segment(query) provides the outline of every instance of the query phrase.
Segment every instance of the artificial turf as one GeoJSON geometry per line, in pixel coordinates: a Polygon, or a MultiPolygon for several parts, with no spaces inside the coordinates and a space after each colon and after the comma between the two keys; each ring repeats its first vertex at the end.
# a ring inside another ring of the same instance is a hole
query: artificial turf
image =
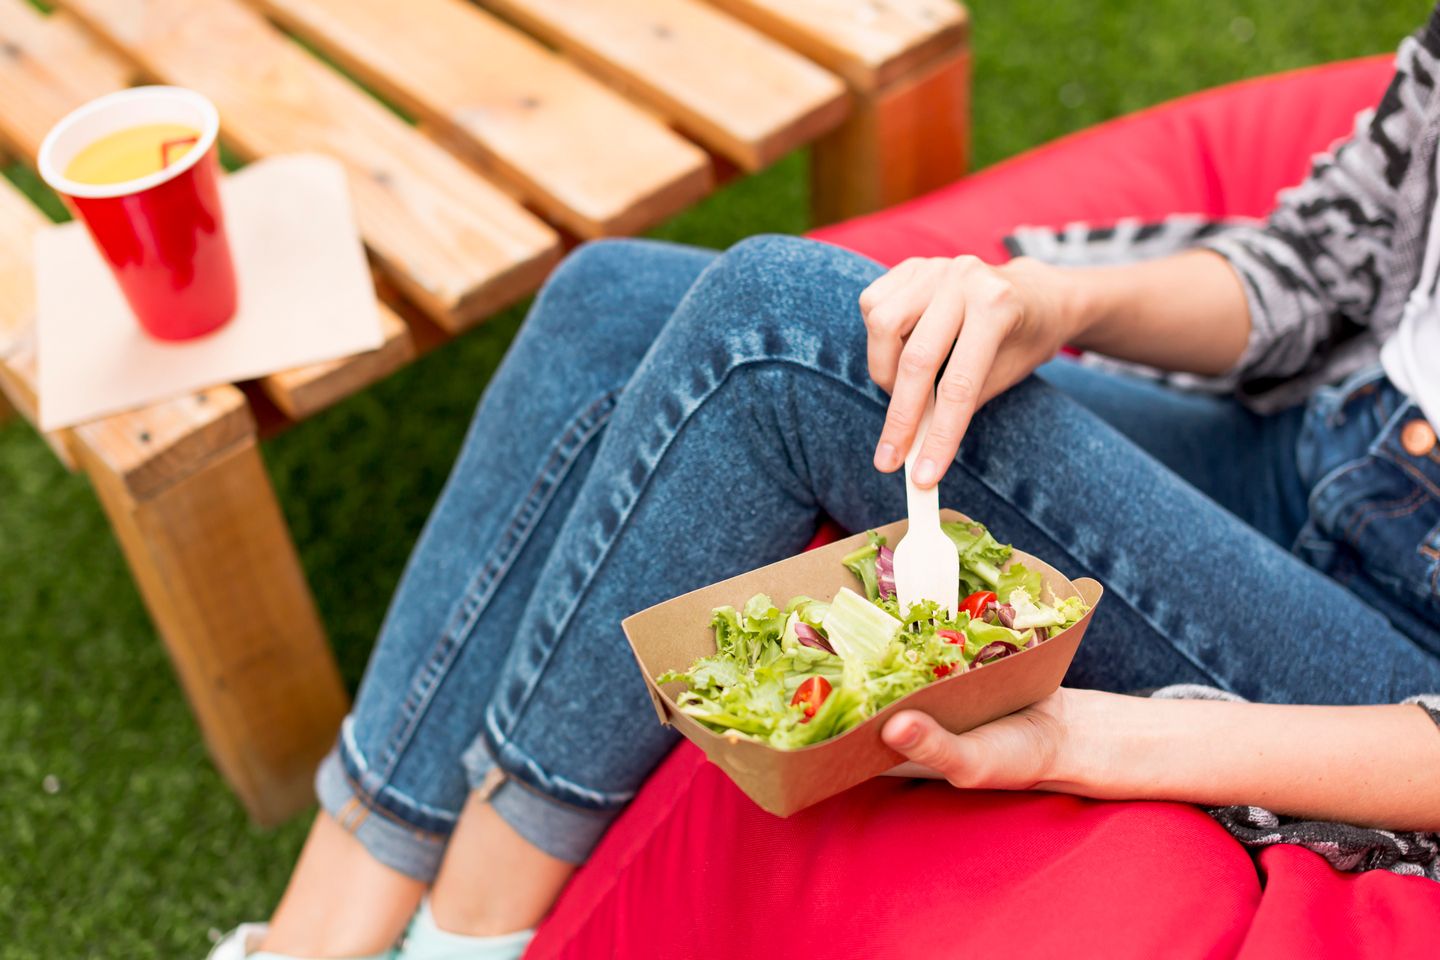
{"type": "MultiPolygon", "coordinates": [[[[304,816],[273,832],[253,828],[213,770],[104,518],[83,478],[67,474],[27,424],[0,426],[0,941],[0,958],[199,958],[208,950],[208,931],[265,915],[280,891],[305,829],[304,816]]],[[[980,167],[1096,121],[1228,80],[1334,59],[1392,50],[1429,12],[1422,0],[1319,5],[1298,0],[1087,0],[976,0],[973,6],[975,163],[980,167]]],[[[356,683],[401,566],[455,453],[470,411],[522,318],[517,307],[366,392],[266,443],[264,454],[346,678],[356,683]]],[[[756,232],[802,232],[807,226],[806,161],[794,155],[759,175],[741,181],[655,232],[668,239],[719,247],[756,232]]]]}

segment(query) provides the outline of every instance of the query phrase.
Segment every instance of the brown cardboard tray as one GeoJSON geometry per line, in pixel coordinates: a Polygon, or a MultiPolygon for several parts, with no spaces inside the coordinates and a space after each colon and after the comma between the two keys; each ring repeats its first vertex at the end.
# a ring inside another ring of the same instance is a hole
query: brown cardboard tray
{"type": "MultiPolygon", "coordinates": [[[[841,565],[841,558],[867,542],[863,532],[675,598],[628,617],[622,625],[646,682],[659,718],[692,741],[763,809],[784,817],[893,768],[905,759],[883,743],[879,732],[890,715],[902,709],[921,709],[951,731],[961,732],[1013,712],[1044,698],[1059,686],[1103,592],[1099,583],[1088,578],[1072,581],[1040,559],[1016,549],[1011,560],[1040,571],[1047,593],[1059,598],[1079,595],[1091,609],[1081,620],[1053,638],[1004,659],[932,683],[887,706],[859,726],[835,738],[795,750],[782,750],[734,735],[718,734],[678,710],[673,696],[684,689],[679,681],[660,687],[653,679],[669,670],[686,670],[695,659],[716,650],[710,626],[712,608],[728,604],[739,608],[755,593],[766,593],[782,605],[797,594],[829,599],[843,586],[857,587],[853,576],[841,565]]],[[[892,546],[903,536],[907,523],[902,520],[877,529],[892,546]]],[[[968,519],[954,510],[944,510],[942,520],[968,519]]]]}

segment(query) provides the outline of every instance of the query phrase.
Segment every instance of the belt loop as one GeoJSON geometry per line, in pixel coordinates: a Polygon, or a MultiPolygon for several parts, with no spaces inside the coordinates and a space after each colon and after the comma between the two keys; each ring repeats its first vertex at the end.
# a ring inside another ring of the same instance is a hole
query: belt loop
{"type": "Polygon", "coordinates": [[[497,765],[487,771],[476,791],[477,799],[483,802],[489,802],[493,795],[508,778],[506,772],[497,765]]]}

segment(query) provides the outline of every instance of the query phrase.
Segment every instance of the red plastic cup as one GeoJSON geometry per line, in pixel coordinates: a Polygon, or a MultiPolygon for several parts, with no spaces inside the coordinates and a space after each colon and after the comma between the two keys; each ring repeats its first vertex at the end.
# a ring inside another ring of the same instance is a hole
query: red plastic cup
{"type": "Polygon", "coordinates": [[[152,86],[127,89],[96,99],[69,114],[52,129],[41,145],[38,167],[43,178],[79,216],[109,266],[141,327],[155,338],[170,341],[193,339],[222,327],[236,313],[237,284],[218,191],[219,168],[217,155],[218,113],[212,102],[195,92],[176,87],[152,86]],[[72,182],[64,173],[79,152],[102,137],[131,127],[161,123],[183,124],[199,131],[199,140],[183,157],[153,174],[125,182],[101,185],[72,182]]]}

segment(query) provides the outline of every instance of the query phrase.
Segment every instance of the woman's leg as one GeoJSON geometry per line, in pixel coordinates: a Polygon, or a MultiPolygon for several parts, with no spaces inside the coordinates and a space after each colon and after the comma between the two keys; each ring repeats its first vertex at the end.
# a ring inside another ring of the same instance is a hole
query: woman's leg
{"type": "MultiPolygon", "coordinates": [[[[675,738],[656,722],[618,625],[623,616],[669,597],[793,553],[806,543],[822,510],[853,530],[887,522],[904,513],[903,480],[870,468],[872,447],[883,420],[886,397],[869,381],[856,298],[880,268],[834,248],[789,238],[759,238],[742,243],[704,270],[627,384],[589,475],[539,575],[467,763],[472,783],[513,831],[557,859],[579,861],[675,738]]],[[[1072,576],[1096,576],[1108,591],[1070,675],[1071,683],[1123,690],[1187,681],[1213,684],[1257,700],[1378,703],[1440,686],[1440,662],[1421,652],[1376,612],[1213,502],[1086,409],[1035,378],[991,402],[976,420],[942,486],[942,501],[986,521],[999,536],[1054,562],[1072,576]]],[[[483,859],[484,850],[467,846],[450,856],[483,859]]]]}
{"type": "Polygon", "coordinates": [[[1267,417],[1252,412],[1232,397],[1178,390],[1155,381],[1104,371],[1061,357],[1039,368],[1036,375],[1083,405],[1197,489],[1283,547],[1290,549],[1308,517],[1308,489],[1301,477],[1295,453],[1306,409],[1298,406],[1267,417]]]}
{"type": "Polygon", "coordinates": [[[713,253],[653,243],[616,241],[582,247],[551,277],[482,400],[449,481],[407,565],[340,743],[316,777],[322,808],[267,938],[266,949],[306,956],[364,955],[393,943],[440,862],[441,853],[470,790],[458,758],[479,728],[480,716],[541,565],[579,489],[621,390],[657,333],[713,253]]]}

